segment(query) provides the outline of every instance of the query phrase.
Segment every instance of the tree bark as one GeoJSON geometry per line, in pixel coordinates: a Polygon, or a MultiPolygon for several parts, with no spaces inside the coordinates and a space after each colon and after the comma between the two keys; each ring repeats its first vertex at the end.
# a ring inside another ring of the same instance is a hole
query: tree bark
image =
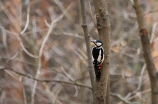
{"type": "Polygon", "coordinates": [[[102,72],[101,78],[99,82],[96,82],[94,89],[95,87],[95,96],[94,100],[96,100],[96,104],[109,104],[110,102],[106,100],[109,100],[110,98],[109,94],[107,90],[110,88],[108,88],[109,80],[109,70],[110,58],[109,60],[110,52],[110,25],[108,12],[107,7],[106,0],[93,0],[95,8],[96,14],[97,24],[97,28],[99,35],[99,39],[103,42],[103,46],[105,54],[102,70],[101,68],[101,74],[102,72]]]}
{"type": "Polygon", "coordinates": [[[110,76],[109,79],[107,89],[106,100],[106,104],[111,104],[110,91],[110,76]]]}
{"type": "Polygon", "coordinates": [[[148,32],[145,25],[145,21],[142,9],[140,5],[140,0],[134,0],[134,5],[137,16],[137,20],[139,25],[140,34],[142,47],[143,48],[144,58],[146,63],[149,76],[151,85],[151,94],[152,104],[158,104],[158,81],[156,69],[155,67],[151,53],[151,49],[148,35],[148,32]]]}
{"type": "MultiPolygon", "coordinates": [[[[92,56],[90,44],[90,37],[88,33],[87,23],[86,20],[86,16],[85,3],[84,4],[85,1],[84,0],[80,0],[81,7],[82,19],[82,24],[83,22],[82,26],[84,34],[84,36],[86,44],[87,51],[88,61],[88,68],[90,76],[92,88],[93,98],[95,98],[94,91],[94,78],[95,80],[93,67],[92,60],[92,56]]],[[[94,104],[95,104],[95,103],[93,100],[94,104]]]]}

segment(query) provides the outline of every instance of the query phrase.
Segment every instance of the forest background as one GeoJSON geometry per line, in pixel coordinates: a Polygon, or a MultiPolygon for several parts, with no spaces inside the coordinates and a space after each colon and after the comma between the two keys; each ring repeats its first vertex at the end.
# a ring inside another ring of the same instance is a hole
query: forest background
{"type": "MultiPolygon", "coordinates": [[[[82,23],[80,5],[80,0],[1,0],[0,3],[0,74],[0,104],[75,104],[91,104],[93,100],[89,74],[87,69],[88,65],[87,59],[86,48],[83,32],[81,25],[82,23]]],[[[110,66],[110,88],[112,104],[119,104],[128,103],[123,101],[124,99],[131,102],[139,102],[143,104],[150,104],[151,97],[150,95],[151,91],[149,78],[145,63],[139,34],[137,18],[132,0],[107,0],[110,24],[111,24],[111,43],[110,66]]],[[[146,24],[149,34],[152,51],[152,56],[157,70],[158,72],[158,28],[157,24],[158,20],[158,0],[141,0],[141,6],[143,10],[146,24]]],[[[97,30],[94,24],[95,20],[95,12],[92,0],[85,0],[86,7],[87,19],[87,23],[91,40],[98,39],[97,30]]]]}

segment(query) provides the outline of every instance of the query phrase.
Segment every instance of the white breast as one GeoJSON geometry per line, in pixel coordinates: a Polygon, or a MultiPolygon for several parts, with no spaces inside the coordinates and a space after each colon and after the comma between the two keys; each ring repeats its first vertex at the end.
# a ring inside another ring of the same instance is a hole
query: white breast
{"type": "Polygon", "coordinates": [[[99,54],[97,61],[100,61],[101,59],[101,51],[100,49],[99,54]]]}

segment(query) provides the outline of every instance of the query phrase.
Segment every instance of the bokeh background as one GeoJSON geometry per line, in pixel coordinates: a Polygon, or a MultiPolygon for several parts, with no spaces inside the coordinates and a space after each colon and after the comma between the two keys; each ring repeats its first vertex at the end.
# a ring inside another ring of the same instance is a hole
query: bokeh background
{"type": "MultiPolygon", "coordinates": [[[[89,76],[85,42],[81,25],[82,25],[80,6],[80,0],[0,0],[0,66],[7,66],[9,70],[0,70],[0,104],[92,104],[92,93],[89,88],[76,86],[71,84],[59,83],[53,81],[51,82],[42,82],[36,81],[22,75],[18,74],[10,70],[15,70],[29,76],[41,79],[51,79],[75,83],[84,84],[90,86],[90,80],[89,76]]],[[[111,52],[110,61],[111,59],[110,68],[110,87],[111,93],[118,94],[132,102],[140,102],[143,104],[149,104],[151,99],[150,92],[150,84],[148,75],[142,52],[137,22],[132,0],[107,0],[111,26],[111,52]]],[[[143,9],[147,27],[149,32],[153,58],[157,69],[158,69],[158,25],[157,27],[158,19],[158,0],[141,0],[141,5],[143,9]]],[[[95,18],[95,12],[92,0],[85,0],[86,4],[87,18],[87,23],[91,40],[92,39],[98,39],[98,34],[93,22],[92,18],[95,18]]],[[[124,104],[118,98],[111,96],[111,104],[124,104]]]]}

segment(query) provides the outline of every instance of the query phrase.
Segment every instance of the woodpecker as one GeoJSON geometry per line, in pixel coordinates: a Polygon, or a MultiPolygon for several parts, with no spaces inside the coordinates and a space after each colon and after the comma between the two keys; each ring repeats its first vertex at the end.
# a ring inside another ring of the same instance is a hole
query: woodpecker
{"type": "Polygon", "coordinates": [[[99,81],[101,76],[101,72],[102,64],[104,60],[104,51],[102,45],[103,45],[102,41],[98,40],[93,40],[90,42],[94,43],[95,46],[92,48],[93,64],[95,72],[97,82],[98,81],[99,81]]]}

